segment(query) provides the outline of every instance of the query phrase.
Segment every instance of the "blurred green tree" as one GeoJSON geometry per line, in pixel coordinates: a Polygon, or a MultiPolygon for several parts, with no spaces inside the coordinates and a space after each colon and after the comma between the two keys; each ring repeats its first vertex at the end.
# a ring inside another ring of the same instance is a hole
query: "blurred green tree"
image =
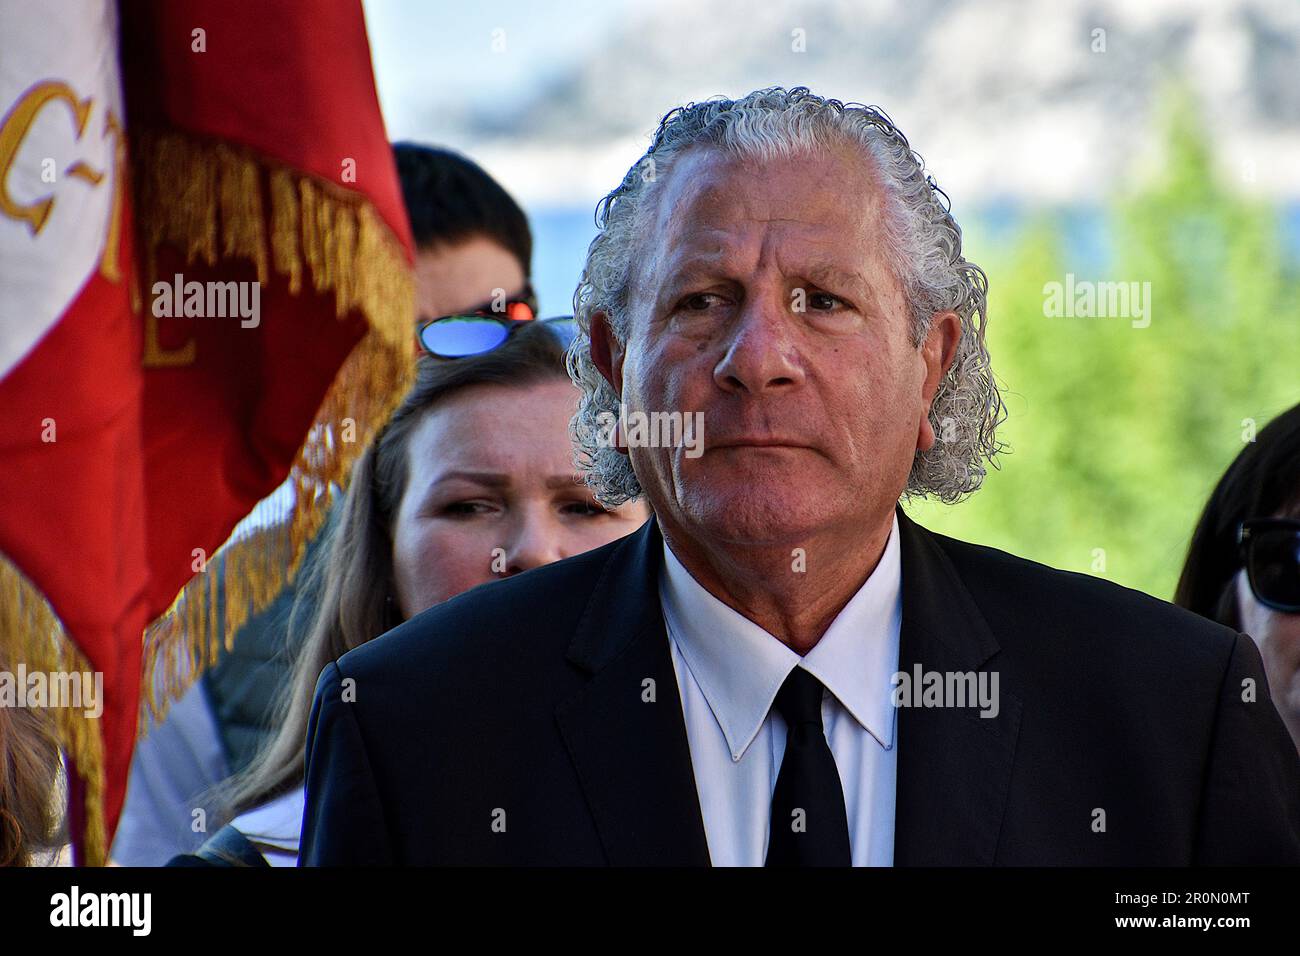
{"type": "Polygon", "coordinates": [[[1187,95],[1175,91],[1163,113],[1164,162],[1158,176],[1113,197],[1106,207],[1106,235],[1112,251],[1097,275],[1068,261],[1064,211],[1039,211],[1001,248],[983,240],[977,221],[968,241],[969,256],[984,266],[990,277],[989,347],[1009,412],[1000,434],[1011,448],[977,494],[956,506],[909,500],[906,511],[932,530],[1003,549],[1057,567],[1101,576],[1168,600],[1172,596],[1194,525],[1214,484],[1257,427],[1300,400],[1300,276],[1283,251],[1279,210],[1264,200],[1249,199],[1217,176],[1208,137],[1214,128],[1187,95]],[[1048,314],[1050,283],[1066,286],[1068,273],[1079,281],[1150,283],[1149,325],[1134,317],[1071,317],[1048,314]]]}

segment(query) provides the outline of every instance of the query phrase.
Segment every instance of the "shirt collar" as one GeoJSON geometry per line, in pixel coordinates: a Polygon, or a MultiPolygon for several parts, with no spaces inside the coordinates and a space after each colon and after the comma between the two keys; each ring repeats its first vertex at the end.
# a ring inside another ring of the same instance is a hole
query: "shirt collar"
{"type": "Polygon", "coordinates": [[[725,737],[733,760],[739,760],[757,735],[783,682],[792,670],[800,665],[817,677],[863,728],[888,750],[893,744],[896,710],[891,704],[892,677],[897,668],[901,612],[901,570],[897,514],[878,566],[840,612],[817,644],[802,658],[762,628],[716,598],[693,578],[665,542],[663,548],[665,574],[660,576],[659,595],[669,633],[707,701],[725,737]]]}

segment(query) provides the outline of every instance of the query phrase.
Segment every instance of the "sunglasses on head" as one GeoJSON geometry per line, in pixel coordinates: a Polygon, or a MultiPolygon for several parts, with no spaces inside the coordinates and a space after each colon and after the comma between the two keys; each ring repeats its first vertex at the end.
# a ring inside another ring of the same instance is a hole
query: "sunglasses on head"
{"type": "Polygon", "coordinates": [[[547,328],[564,348],[568,348],[576,335],[576,323],[572,315],[536,319],[536,303],[530,291],[526,296],[507,301],[499,309],[490,306],[435,318],[423,324],[418,331],[419,345],[430,355],[445,359],[460,358],[487,353],[500,346],[512,335],[530,323],[536,322],[547,328]]]}
{"type": "Polygon", "coordinates": [[[1239,547],[1251,590],[1257,600],[1269,608],[1287,613],[1300,613],[1300,520],[1273,518],[1250,519],[1241,523],[1238,530],[1239,547]]]}

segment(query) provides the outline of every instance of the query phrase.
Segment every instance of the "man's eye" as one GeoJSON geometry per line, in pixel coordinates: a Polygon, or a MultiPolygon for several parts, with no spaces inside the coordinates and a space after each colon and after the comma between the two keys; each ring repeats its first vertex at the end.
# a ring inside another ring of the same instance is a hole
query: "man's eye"
{"type": "Polygon", "coordinates": [[[810,309],[817,311],[829,311],[844,304],[842,300],[835,296],[828,293],[820,292],[814,292],[809,294],[807,301],[810,309]]]}
{"type": "Polygon", "coordinates": [[[567,514],[576,515],[580,517],[601,517],[610,514],[605,509],[598,504],[591,502],[582,501],[578,502],[570,502],[564,506],[563,511],[567,514]]]}
{"type": "Polygon", "coordinates": [[[721,297],[711,293],[697,293],[689,296],[683,300],[682,305],[687,311],[704,311],[712,307],[721,301],[721,297]]]}

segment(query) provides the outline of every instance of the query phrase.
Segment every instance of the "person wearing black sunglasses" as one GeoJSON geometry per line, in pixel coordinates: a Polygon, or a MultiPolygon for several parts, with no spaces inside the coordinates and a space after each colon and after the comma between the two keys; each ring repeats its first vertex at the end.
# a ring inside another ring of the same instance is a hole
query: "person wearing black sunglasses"
{"type": "Polygon", "coordinates": [[[1259,647],[1273,701],[1300,751],[1300,408],[1299,404],[1275,418],[1246,445],[1217,484],[1195,529],[1174,600],[1177,604],[1252,637],[1259,647]]]}

